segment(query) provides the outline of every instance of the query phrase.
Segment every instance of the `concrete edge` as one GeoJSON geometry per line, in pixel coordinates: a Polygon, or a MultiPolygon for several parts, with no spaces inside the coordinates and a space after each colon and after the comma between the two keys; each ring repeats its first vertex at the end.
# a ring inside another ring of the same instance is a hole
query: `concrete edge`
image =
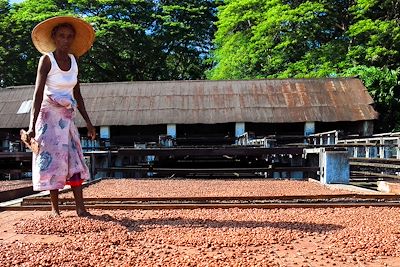
{"type": "Polygon", "coordinates": [[[361,193],[378,194],[383,194],[383,193],[378,191],[361,187],[349,184],[324,184],[320,182],[321,181],[315,179],[309,178],[308,181],[310,182],[314,182],[333,190],[345,190],[353,192],[361,193]]]}
{"type": "MultiPolygon", "coordinates": [[[[24,198],[39,197],[43,197],[51,195],[49,194],[51,193],[47,190],[45,191],[43,191],[30,195],[15,199],[3,202],[0,202],[0,207],[15,206],[20,206],[24,198]]],[[[86,187],[90,185],[101,181],[103,179],[101,178],[97,178],[99,179],[89,180],[91,181],[86,181],[83,183],[83,187],[86,187]]],[[[71,189],[71,187],[67,185],[62,189],[58,191],[60,192],[58,193],[65,193],[70,191],[71,189]]]]}

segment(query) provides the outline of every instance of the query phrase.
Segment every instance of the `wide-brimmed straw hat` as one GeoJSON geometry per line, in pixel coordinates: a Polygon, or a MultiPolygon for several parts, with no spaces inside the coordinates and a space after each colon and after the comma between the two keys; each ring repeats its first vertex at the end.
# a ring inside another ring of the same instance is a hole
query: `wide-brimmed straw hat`
{"type": "Polygon", "coordinates": [[[36,25],[31,34],[33,42],[38,51],[44,54],[52,52],[56,49],[54,42],[51,35],[53,28],[60,24],[67,23],[73,26],[75,30],[75,37],[70,49],[70,53],[76,55],[74,56],[79,57],[87,52],[91,47],[95,38],[95,33],[93,28],[90,24],[79,18],[74,17],[70,16],[56,16],[48,19],[36,25]]]}

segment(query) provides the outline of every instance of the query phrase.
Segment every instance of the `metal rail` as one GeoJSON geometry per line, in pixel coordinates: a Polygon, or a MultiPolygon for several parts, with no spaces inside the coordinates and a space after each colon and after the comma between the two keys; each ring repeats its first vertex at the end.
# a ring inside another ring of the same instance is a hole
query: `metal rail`
{"type": "Polygon", "coordinates": [[[396,180],[399,180],[400,178],[400,176],[396,175],[387,174],[381,173],[372,172],[364,171],[351,171],[352,174],[365,176],[373,178],[388,178],[396,180]]]}
{"type": "Polygon", "coordinates": [[[394,169],[400,169],[400,165],[390,164],[381,163],[365,162],[359,162],[351,161],[349,162],[350,166],[364,167],[373,168],[394,169]]]}
{"type": "Polygon", "coordinates": [[[32,186],[27,186],[29,187],[23,187],[15,189],[3,191],[0,192],[0,202],[3,202],[19,198],[24,197],[30,195],[34,193],[32,186]]]}
{"type": "Polygon", "coordinates": [[[96,167],[95,170],[98,172],[107,172],[111,177],[114,172],[130,172],[137,171],[145,173],[151,172],[155,175],[183,175],[187,177],[191,176],[200,177],[206,177],[218,175],[218,176],[231,177],[239,177],[243,178],[248,177],[260,177],[260,173],[275,172],[308,172],[310,173],[319,171],[319,167],[295,167],[297,166],[279,167],[272,166],[270,167],[232,168],[164,168],[148,166],[148,167],[127,166],[125,167],[116,167],[100,168],[96,167]]]}
{"type": "Polygon", "coordinates": [[[395,164],[400,165],[400,161],[399,159],[389,158],[371,158],[351,157],[350,156],[349,161],[354,162],[360,162],[373,163],[390,164],[395,164]]]}
{"type": "MultiPolygon", "coordinates": [[[[347,199],[347,201],[355,201],[368,200],[381,201],[383,200],[400,201],[400,195],[390,194],[352,194],[338,194],[316,195],[294,195],[284,196],[280,195],[272,196],[219,196],[211,197],[207,196],[191,197],[144,197],[118,198],[85,198],[85,203],[91,203],[95,202],[100,203],[112,203],[119,202],[123,203],[146,202],[203,202],[201,203],[210,202],[225,202],[229,201],[244,202],[259,201],[257,202],[274,201],[316,201],[339,200],[347,199]]],[[[24,198],[22,205],[27,205],[49,203],[50,199],[49,197],[35,197],[33,198],[24,198]]],[[[61,204],[74,202],[74,198],[60,198],[59,201],[61,204]]]]}
{"type": "MultiPolygon", "coordinates": [[[[334,202],[336,203],[327,202],[325,203],[210,203],[186,203],[178,204],[180,203],[152,204],[89,204],[85,206],[89,209],[114,210],[135,210],[140,209],[140,210],[181,209],[228,209],[232,208],[249,209],[289,209],[298,208],[338,208],[361,207],[396,207],[400,208],[400,203],[396,202],[334,202]]],[[[50,211],[51,209],[50,205],[33,205],[31,206],[14,206],[0,207],[0,211],[31,211],[33,210],[50,211]]],[[[63,205],[59,207],[62,210],[74,210],[76,205],[63,205]]]]}
{"type": "Polygon", "coordinates": [[[361,176],[366,178],[364,179],[390,179],[399,180],[400,176],[396,174],[400,171],[400,160],[396,159],[372,158],[357,158],[352,157],[349,160],[351,170],[351,174],[352,178],[359,177],[361,176]]]}
{"type": "MultiPolygon", "coordinates": [[[[220,209],[239,208],[243,209],[252,208],[264,209],[289,208],[332,208],[355,207],[400,207],[400,195],[374,194],[344,194],[340,195],[307,195],[285,196],[240,196],[210,197],[181,197],[127,198],[85,198],[86,207],[90,209],[113,210],[133,210],[140,209],[144,210],[167,209],[220,209]]],[[[17,211],[28,210],[50,210],[49,197],[37,197],[35,198],[27,198],[18,206],[1,207],[0,211],[11,210],[17,211]]],[[[65,210],[75,210],[74,199],[70,198],[60,199],[60,209],[65,210]]]]}
{"type": "Polygon", "coordinates": [[[0,159],[7,159],[24,160],[31,160],[32,156],[32,152],[0,152],[0,159]]]}
{"type": "Polygon", "coordinates": [[[178,148],[148,148],[144,149],[136,148],[121,148],[117,151],[120,155],[141,156],[153,155],[158,156],[168,156],[172,155],[177,156],[184,156],[188,155],[201,156],[222,156],[226,155],[243,156],[255,156],[277,154],[285,154],[290,155],[299,154],[299,155],[303,154],[303,148],[295,147],[264,148],[258,147],[240,147],[228,146],[226,147],[204,147],[178,148]]]}

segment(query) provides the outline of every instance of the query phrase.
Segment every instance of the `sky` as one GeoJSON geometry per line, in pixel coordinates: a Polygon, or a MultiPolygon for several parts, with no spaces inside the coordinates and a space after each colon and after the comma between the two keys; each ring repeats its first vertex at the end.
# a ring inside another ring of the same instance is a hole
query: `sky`
{"type": "Polygon", "coordinates": [[[25,1],[23,0],[10,0],[8,1],[12,4],[13,3],[19,3],[25,1]]]}

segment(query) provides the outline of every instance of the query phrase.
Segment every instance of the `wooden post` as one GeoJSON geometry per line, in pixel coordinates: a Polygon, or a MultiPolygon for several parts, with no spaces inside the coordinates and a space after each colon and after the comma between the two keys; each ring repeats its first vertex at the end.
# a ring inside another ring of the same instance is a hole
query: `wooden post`
{"type": "Polygon", "coordinates": [[[235,127],[235,137],[238,137],[245,133],[245,123],[243,122],[236,122],[235,127]]]}
{"type": "Polygon", "coordinates": [[[171,136],[172,138],[176,138],[177,134],[176,128],[176,124],[167,124],[167,135],[171,136]]]}
{"type": "Polygon", "coordinates": [[[308,136],[315,133],[315,122],[305,122],[304,127],[304,136],[308,136]]]}

